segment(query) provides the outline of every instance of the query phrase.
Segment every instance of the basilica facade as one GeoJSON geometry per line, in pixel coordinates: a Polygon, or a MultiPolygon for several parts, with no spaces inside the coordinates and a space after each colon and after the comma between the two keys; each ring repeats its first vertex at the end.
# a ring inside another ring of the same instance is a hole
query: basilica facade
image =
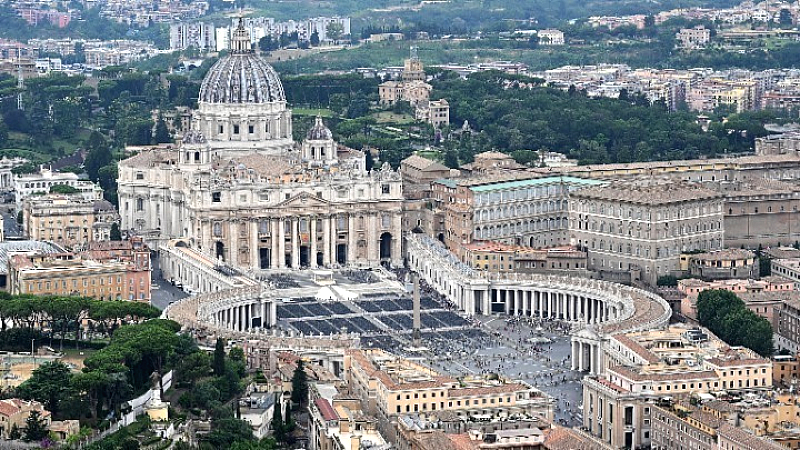
{"type": "Polygon", "coordinates": [[[210,258],[241,269],[256,269],[349,266],[367,267],[385,263],[402,264],[401,245],[402,184],[399,174],[386,165],[379,169],[367,171],[365,153],[336,144],[330,131],[319,117],[301,144],[292,140],[292,117],[278,74],[251,47],[247,31],[240,25],[231,41],[231,53],[218,61],[210,70],[200,88],[198,109],[192,112],[191,126],[176,145],[146,150],[119,163],[119,194],[122,229],[142,236],[154,247],[173,239],[181,239],[210,258]]]}

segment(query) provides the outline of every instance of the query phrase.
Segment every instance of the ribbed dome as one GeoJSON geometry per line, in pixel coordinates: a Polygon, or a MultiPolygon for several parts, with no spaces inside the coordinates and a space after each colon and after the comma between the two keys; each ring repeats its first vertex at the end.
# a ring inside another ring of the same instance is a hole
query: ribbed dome
{"type": "Polygon", "coordinates": [[[219,61],[211,68],[201,84],[199,101],[209,103],[263,103],[285,101],[285,95],[278,75],[274,69],[260,57],[252,53],[243,53],[239,54],[230,54],[219,61]]]}
{"type": "Polygon", "coordinates": [[[264,103],[285,101],[285,95],[278,75],[274,69],[251,49],[249,35],[240,19],[238,27],[234,32],[231,41],[231,53],[217,62],[208,72],[201,85],[199,97],[199,102],[236,104],[243,103],[264,103]]]}
{"type": "Polygon", "coordinates": [[[315,123],[312,127],[307,133],[307,140],[332,140],[333,138],[332,133],[324,124],[321,117],[317,115],[315,123]]]}

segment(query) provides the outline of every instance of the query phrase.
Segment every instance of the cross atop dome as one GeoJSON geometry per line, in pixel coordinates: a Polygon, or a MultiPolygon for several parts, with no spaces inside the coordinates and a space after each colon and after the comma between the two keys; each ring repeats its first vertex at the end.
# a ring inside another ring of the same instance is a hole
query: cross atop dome
{"type": "Polygon", "coordinates": [[[234,31],[231,40],[231,52],[235,54],[249,53],[253,53],[251,46],[250,37],[249,33],[244,26],[243,18],[240,16],[238,26],[234,31]]]}

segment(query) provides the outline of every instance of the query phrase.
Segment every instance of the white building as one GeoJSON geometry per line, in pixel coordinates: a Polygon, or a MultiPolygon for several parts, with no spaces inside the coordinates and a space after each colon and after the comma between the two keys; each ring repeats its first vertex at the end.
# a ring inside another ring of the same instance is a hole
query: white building
{"type": "Polygon", "coordinates": [[[170,25],[170,50],[183,50],[193,46],[201,51],[210,51],[216,49],[215,38],[216,40],[216,33],[213,23],[198,22],[194,23],[179,23],[170,25]]]}
{"type": "Polygon", "coordinates": [[[76,189],[81,193],[83,199],[88,200],[102,200],[103,189],[90,181],[86,180],[79,180],[78,175],[70,172],[63,173],[59,172],[53,172],[51,169],[42,167],[39,173],[19,175],[13,180],[13,184],[17,209],[21,208],[23,201],[32,195],[49,193],[52,187],[58,185],[66,185],[76,189]]]}
{"type": "Polygon", "coordinates": [[[542,45],[560,46],[565,44],[564,32],[554,29],[546,29],[544,30],[539,30],[537,34],[539,39],[539,43],[542,45]]]}
{"type": "Polygon", "coordinates": [[[382,262],[399,265],[402,259],[401,246],[402,183],[399,175],[386,165],[379,170],[367,171],[364,153],[338,145],[319,117],[300,145],[292,140],[292,116],[277,72],[251,49],[249,34],[241,21],[232,39],[231,53],[217,62],[209,71],[200,88],[198,109],[193,114],[190,128],[177,148],[153,148],[119,163],[119,193],[122,228],[141,234],[153,248],[171,239],[180,238],[208,257],[244,269],[291,268],[340,265],[375,266],[382,262]]]}

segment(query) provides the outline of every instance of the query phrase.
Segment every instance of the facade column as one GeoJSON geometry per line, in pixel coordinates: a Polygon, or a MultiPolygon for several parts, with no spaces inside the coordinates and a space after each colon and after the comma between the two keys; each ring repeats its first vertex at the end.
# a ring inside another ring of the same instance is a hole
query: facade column
{"type": "Polygon", "coordinates": [[[583,342],[579,341],[578,342],[578,359],[579,363],[578,366],[578,370],[582,372],[585,371],[585,364],[584,366],[585,358],[585,350],[583,342]]]}
{"type": "Polygon", "coordinates": [[[270,255],[269,268],[272,269],[278,267],[278,262],[279,248],[278,244],[279,240],[278,238],[279,234],[278,228],[280,224],[278,220],[271,217],[269,227],[270,225],[270,238],[271,248],[270,255]]]}
{"type": "Polygon", "coordinates": [[[310,219],[310,246],[309,267],[314,268],[318,267],[317,266],[317,217],[315,216],[310,219]]]}
{"type": "Polygon", "coordinates": [[[556,318],[555,299],[555,295],[551,292],[547,292],[548,302],[548,314],[549,318],[554,319],[556,318]]]}
{"type": "Polygon", "coordinates": [[[402,266],[403,256],[402,243],[403,239],[402,226],[402,214],[393,214],[391,231],[392,239],[391,259],[393,265],[398,265],[402,266]]]}
{"type": "Polygon", "coordinates": [[[367,263],[371,266],[375,265],[375,266],[379,265],[380,258],[378,242],[380,229],[377,218],[378,218],[377,214],[372,213],[367,216],[367,226],[365,232],[367,239],[367,263]]]}
{"type": "Polygon", "coordinates": [[[250,228],[250,243],[249,247],[250,265],[251,269],[260,269],[260,263],[259,240],[259,231],[260,223],[258,219],[254,219],[249,222],[250,228]]]}
{"type": "Polygon", "coordinates": [[[348,232],[347,259],[347,265],[354,265],[356,261],[356,219],[352,214],[348,214],[348,221],[349,225],[348,232]]]}
{"type": "Polygon", "coordinates": [[[284,268],[286,265],[286,260],[285,256],[286,252],[285,247],[285,219],[281,217],[278,221],[278,254],[276,255],[277,259],[277,268],[284,268]]]}
{"type": "Polygon", "coordinates": [[[325,217],[322,219],[323,223],[323,265],[328,268],[331,264],[331,237],[332,233],[331,226],[331,220],[329,217],[325,217]]]}
{"type": "Polygon", "coordinates": [[[292,249],[292,268],[300,268],[300,256],[299,233],[299,218],[293,218],[292,221],[291,235],[292,249]]]}
{"type": "Polygon", "coordinates": [[[233,317],[231,330],[238,331],[238,325],[239,315],[238,306],[234,306],[233,309],[233,317]]]}

